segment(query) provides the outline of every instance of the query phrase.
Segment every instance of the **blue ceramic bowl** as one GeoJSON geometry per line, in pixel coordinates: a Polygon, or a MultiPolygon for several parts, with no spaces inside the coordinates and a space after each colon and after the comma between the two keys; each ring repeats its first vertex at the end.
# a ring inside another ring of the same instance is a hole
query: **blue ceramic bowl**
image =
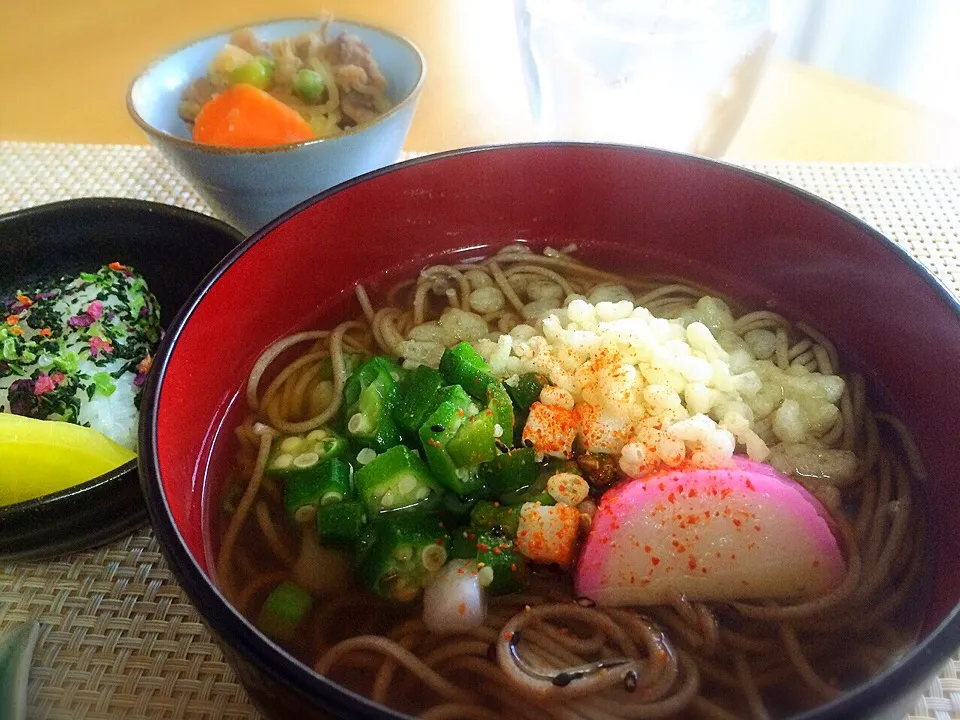
{"type": "MultiPolygon", "coordinates": [[[[388,82],[387,95],[395,106],[375,121],[352,128],[340,136],[266,148],[248,149],[202,145],[191,141],[191,128],[177,114],[182,91],[196,78],[205,75],[208,64],[229,39],[232,30],[199,40],[157,61],[132,82],[127,99],[128,112],[167,160],[182,174],[221,217],[248,234],[308,198],[343,181],[397,161],[425,78],[426,64],[423,55],[411,41],[387,31],[351,22],[334,22],[329,29],[334,37],[343,30],[359,37],[370,49],[388,82]]],[[[249,26],[261,40],[272,40],[319,28],[318,19],[286,19],[249,26]]]]}

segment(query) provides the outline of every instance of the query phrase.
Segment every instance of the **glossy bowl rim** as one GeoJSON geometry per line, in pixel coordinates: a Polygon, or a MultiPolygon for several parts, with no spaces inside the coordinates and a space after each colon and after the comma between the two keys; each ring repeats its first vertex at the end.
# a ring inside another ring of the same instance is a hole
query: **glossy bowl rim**
{"type": "MultiPolygon", "coordinates": [[[[721,160],[645,146],[582,142],[532,142],[461,148],[417,157],[363,174],[321,192],[268,223],[221,260],[181,308],[157,354],[154,369],[145,387],[140,429],[140,478],[147,509],[162,550],[188,595],[217,637],[239,654],[242,659],[284,686],[290,686],[315,706],[319,697],[337,706],[352,704],[351,711],[365,710],[364,716],[409,720],[414,718],[379,704],[320,675],[262,634],[234,608],[193,558],[173,517],[160,478],[155,432],[159,407],[159,394],[170,358],[185,326],[206,294],[243,254],[288,220],[336,193],[391,172],[452,157],[506,151],[597,147],[628,153],[665,157],[674,162],[706,165],[759,181],[775,192],[784,192],[828,211],[893,253],[906,269],[923,280],[954,315],[960,330],[960,300],[927,268],[893,240],[847,210],[804,189],[764,173],[721,160]]],[[[960,597],[952,608],[928,634],[889,668],[833,700],[793,717],[789,720],[839,720],[871,716],[920,689],[960,646],[960,597]]]]}
{"type": "MultiPolygon", "coordinates": [[[[159,202],[135,198],[104,196],[93,196],[61,200],[23,208],[0,215],[0,223],[73,212],[77,210],[92,209],[109,213],[115,211],[145,213],[149,216],[156,214],[206,226],[233,238],[238,248],[246,238],[240,231],[215,217],[177,206],[159,202]]],[[[137,459],[132,459],[104,473],[77,484],[57,491],[9,505],[0,506],[0,518],[29,513],[40,507],[56,504],[60,501],[122,480],[137,472],[137,459]]],[[[142,508],[125,525],[133,527],[147,518],[146,509],[142,508]]],[[[170,327],[177,321],[178,315],[174,315],[170,327]]],[[[184,301],[190,304],[192,295],[184,301]]]]}
{"type": "Polygon", "coordinates": [[[427,63],[424,54],[414,42],[394,31],[370,24],[346,19],[333,19],[334,24],[359,27],[389,36],[412,51],[419,64],[419,73],[414,87],[392,107],[377,118],[350,128],[335,136],[324,138],[317,138],[278,145],[251,148],[213,145],[207,145],[182,138],[159,128],[146,121],[137,110],[133,98],[134,90],[138,83],[160,64],[193,47],[221,35],[228,35],[245,28],[255,30],[260,27],[277,23],[296,21],[315,23],[321,21],[316,17],[299,16],[257,21],[234,26],[207,34],[170,50],[151,62],[133,78],[128,87],[126,95],[126,107],[129,115],[148,137],[172,143],[183,148],[217,155],[235,156],[267,155],[332,142],[348,136],[360,134],[385,121],[416,101],[423,88],[427,73],[427,63]]]}

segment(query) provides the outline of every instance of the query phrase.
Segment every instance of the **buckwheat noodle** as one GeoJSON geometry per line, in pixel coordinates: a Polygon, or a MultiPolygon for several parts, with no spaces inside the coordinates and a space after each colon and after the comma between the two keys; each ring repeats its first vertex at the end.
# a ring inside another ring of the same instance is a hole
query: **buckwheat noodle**
{"type": "MultiPolygon", "coordinates": [[[[825,445],[855,451],[859,463],[854,479],[841,487],[810,487],[831,514],[848,564],[842,583],[823,597],[795,604],[767,602],[693,603],[679,596],[667,605],[634,609],[593,607],[550,578],[523,594],[493,598],[485,626],[453,636],[432,636],[417,617],[402,617],[359,591],[325,600],[314,614],[313,646],[299,649],[321,674],[331,674],[376,700],[432,720],[556,720],[615,720],[677,716],[765,718],[814,706],[888,665],[911,644],[910,632],[892,622],[915,594],[925,552],[924,527],[914,494],[925,473],[916,448],[901,421],[868,408],[863,377],[848,375],[838,420],[821,438],[825,445]]],[[[528,300],[535,288],[562,297],[628,289],[637,303],[664,317],[674,317],[706,294],[702,288],[650,278],[628,278],[587,266],[563,251],[531,252],[523,245],[511,245],[483,261],[426,267],[414,282],[404,281],[384,294],[390,304],[377,309],[362,286],[356,291],[363,318],[338,324],[332,331],[300,332],[275,342],[257,359],[246,388],[248,415],[237,430],[238,503],[224,530],[217,566],[219,586],[245,612],[269,583],[290,576],[295,554],[270,510],[281,506],[263,471],[272,438],[278,433],[305,433],[331,420],[339,409],[345,377],[344,353],[398,353],[414,328],[438,317],[444,307],[471,309],[484,297],[494,299],[479,313],[491,332],[506,332],[539,319],[528,300]],[[249,533],[269,552],[271,563],[265,569],[240,558],[249,533]]],[[[816,329],[766,310],[740,314],[732,329],[738,335],[765,329],[776,338],[772,358],[782,370],[794,365],[825,374],[839,373],[842,367],[836,346],[816,329]]]]}

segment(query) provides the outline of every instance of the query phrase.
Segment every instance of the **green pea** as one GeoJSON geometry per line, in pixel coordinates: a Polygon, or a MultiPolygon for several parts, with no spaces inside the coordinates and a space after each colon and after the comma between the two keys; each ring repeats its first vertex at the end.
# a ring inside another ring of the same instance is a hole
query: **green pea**
{"type": "Polygon", "coordinates": [[[265,89],[269,86],[273,72],[262,62],[258,58],[249,61],[231,71],[229,78],[231,85],[245,83],[261,89],[265,89]]]}
{"type": "Polygon", "coordinates": [[[325,86],[323,76],[315,71],[308,69],[299,69],[295,75],[293,86],[294,93],[307,103],[314,103],[318,102],[323,93],[325,86]]]}
{"type": "Polygon", "coordinates": [[[255,61],[260,62],[271,76],[272,76],[276,66],[274,59],[268,56],[260,55],[255,57],[255,61]]]}

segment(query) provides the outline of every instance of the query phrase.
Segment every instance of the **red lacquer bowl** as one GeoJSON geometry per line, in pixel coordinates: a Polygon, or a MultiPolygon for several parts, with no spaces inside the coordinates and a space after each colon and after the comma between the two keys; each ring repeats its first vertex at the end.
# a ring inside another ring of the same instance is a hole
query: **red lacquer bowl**
{"type": "Polygon", "coordinates": [[[220,641],[255,701],[272,717],[401,717],[322,679],[271,642],[229,606],[211,581],[210,518],[225,474],[216,439],[232,430],[224,419],[258,354],[272,341],[298,328],[330,326],[347,315],[360,315],[352,290],[357,281],[374,284],[387,273],[410,272],[450,252],[481,254],[517,238],[559,247],[576,241],[582,258],[611,268],[681,276],[707,284],[754,307],[771,307],[794,319],[807,321],[837,340],[842,355],[867,374],[872,387],[915,434],[929,474],[925,489],[928,522],[932,532],[931,597],[918,646],[884,674],[809,714],[808,718],[902,717],[940,664],[960,645],[960,454],[957,450],[960,387],[951,377],[960,364],[960,306],[941,284],[893,243],[840,209],[778,181],[717,162],[645,149],[596,145],[526,145],[462,151],[409,162],[346,183],[289,212],[229,255],[201,286],[167,333],[146,394],[139,461],[149,512],[168,559],[188,593],[220,641]]]}

